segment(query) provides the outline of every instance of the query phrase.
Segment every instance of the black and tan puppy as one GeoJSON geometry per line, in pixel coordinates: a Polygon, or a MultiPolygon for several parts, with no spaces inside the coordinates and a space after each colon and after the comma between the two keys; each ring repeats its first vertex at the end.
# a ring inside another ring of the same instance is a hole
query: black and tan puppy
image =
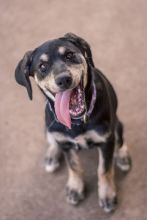
{"type": "Polygon", "coordinates": [[[84,189],[83,172],[78,155],[78,149],[90,149],[96,147],[99,153],[98,181],[99,205],[107,212],[114,211],[116,203],[116,192],[114,180],[114,163],[113,158],[115,149],[116,161],[117,166],[124,171],[130,170],[130,159],[127,147],[123,140],[123,127],[116,114],[117,106],[117,98],[112,86],[105,76],[97,69],[95,68],[90,48],[87,42],[74,34],[68,33],[64,37],[46,42],[34,50],[27,52],[18,65],[15,72],[16,81],[20,84],[26,87],[30,99],[32,99],[32,90],[29,76],[33,77],[41,90],[46,97],[47,101],[45,112],[47,139],[49,146],[46,158],[46,170],[51,173],[58,168],[61,154],[64,153],[68,168],[69,174],[66,190],[67,201],[74,205],[84,198],[84,189]]]}

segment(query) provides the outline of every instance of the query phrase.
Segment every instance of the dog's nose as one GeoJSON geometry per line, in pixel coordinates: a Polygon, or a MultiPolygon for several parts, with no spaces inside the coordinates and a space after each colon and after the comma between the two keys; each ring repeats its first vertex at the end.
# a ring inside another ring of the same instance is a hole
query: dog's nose
{"type": "Polygon", "coordinates": [[[72,80],[71,76],[66,76],[68,75],[64,76],[60,76],[56,77],[55,81],[58,86],[62,89],[67,89],[71,86],[72,82],[72,80]]]}

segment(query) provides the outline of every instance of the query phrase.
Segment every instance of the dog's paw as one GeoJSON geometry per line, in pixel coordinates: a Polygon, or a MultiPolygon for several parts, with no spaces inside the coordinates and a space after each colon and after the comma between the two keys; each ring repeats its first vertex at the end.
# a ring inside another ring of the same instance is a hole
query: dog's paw
{"type": "Polygon", "coordinates": [[[128,148],[129,149],[127,145],[125,143],[121,148],[120,147],[116,153],[115,158],[117,167],[121,170],[125,172],[127,172],[131,169],[132,165],[132,162],[129,152],[128,148]]]}
{"type": "Polygon", "coordinates": [[[55,172],[58,168],[59,168],[60,164],[59,160],[51,158],[45,158],[45,168],[46,172],[51,173],[55,172]]]}
{"type": "Polygon", "coordinates": [[[107,213],[113,212],[116,208],[117,202],[117,197],[115,196],[112,198],[108,198],[108,197],[101,199],[99,199],[99,205],[102,209],[103,207],[103,210],[107,213]]]}
{"type": "Polygon", "coordinates": [[[116,159],[116,164],[118,168],[124,172],[127,172],[131,169],[132,165],[132,161],[130,156],[129,155],[124,157],[119,157],[119,155],[116,159]]]}
{"type": "Polygon", "coordinates": [[[77,205],[80,201],[84,199],[84,192],[79,192],[74,189],[72,189],[68,187],[66,187],[66,198],[67,202],[73,205],[77,205]]]}

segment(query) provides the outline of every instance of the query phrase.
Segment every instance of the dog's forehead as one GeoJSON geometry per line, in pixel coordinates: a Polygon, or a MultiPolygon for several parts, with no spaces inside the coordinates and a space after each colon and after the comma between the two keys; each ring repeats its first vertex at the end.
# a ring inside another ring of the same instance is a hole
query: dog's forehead
{"type": "Polygon", "coordinates": [[[73,44],[67,40],[63,40],[58,39],[54,40],[46,42],[37,48],[36,55],[38,59],[39,57],[39,59],[44,61],[48,61],[51,56],[54,56],[60,54],[62,55],[63,54],[68,50],[73,51],[80,53],[79,47],[78,49],[74,44],[73,44]]]}

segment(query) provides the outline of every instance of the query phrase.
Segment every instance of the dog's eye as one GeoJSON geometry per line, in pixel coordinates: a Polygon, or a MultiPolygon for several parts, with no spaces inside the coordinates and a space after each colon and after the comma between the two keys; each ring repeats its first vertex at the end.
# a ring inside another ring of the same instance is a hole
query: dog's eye
{"type": "Polygon", "coordinates": [[[66,60],[71,60],[73,58],[74,54],[73,52],[67,52],[65,55],[66,60]]]}
{"type": "Polygon", "coordinates": [[[49,66],[48,63],[44,63],[40,64],[39,68],[42,73],[46,73],[48,69],[49,66]]]}

